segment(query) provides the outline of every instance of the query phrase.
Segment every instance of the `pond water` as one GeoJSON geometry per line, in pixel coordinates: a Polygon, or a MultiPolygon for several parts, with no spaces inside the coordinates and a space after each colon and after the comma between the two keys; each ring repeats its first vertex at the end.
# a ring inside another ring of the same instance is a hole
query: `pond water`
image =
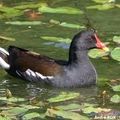
{"type": "MultiPolygon", "coordinates": [[[[51,36],[55,37],[68,38],[72,39],[73,36],[83,28],[68,27],[64,27],[57,24],[54,22],[64,22],[84,26],[87,22],[85,15],[88,17],[91,23],[97,30],[99,35],[104,42],[111,42],[114,35],[120,35],[120,24],[119,26],[120,19],[119,8],[115,7],[107,10],[87,9],[88,6],[93,6],[102,3],[97,3],[91,0],[55,0],[57,1],[51,0],[42,0],[41,3],[47,3],[49,7],[53,8],[58,7],[64,6],[71,7],[82,10],[85,14],[67,14],[51,13],[47,12],[38,14],[31,15],[31,10],[37,11],[37,8],[29,8],[29,7],[25,9],[23,14],[19,16],[19,15],[12,17],[7,16],[1,19],[0,20],[0,36],[3,36],[16,39],[14,41],[10,41],[4,42],[2,41],[0,46],[6,48],[10,45],[14,45],[34,51],[54,58],[59,59],[68,59],[68,50],[69,44],[67,43],[52,40],[48,39],[42,39],[42,36],[51,36]],[[30,21],[30,24],[23,25],[21,24],[16,26],[14,21],[30,21]],[[32,22],[34,21],[41,21],[46,24],[33,25],[32,22]],[[7,25],[6,22],[10,22],[7,25]],[[13,24],[10,23],[13,22],[13,24]]],[[[37,97],[41,101],[46,101],[46,99],[51,98],[58,95],[62,92],[71,92],[80,93],[80,97],[76,97],[78,98],[69,101],[61,102],[51,106],[62,105],[67,105],[70,103],[84,104],[82,103],[98,104],[98,106],[102,106],[102,98],[96,99],[102,91],[107,91],[112,96],[113,92],[107,84],[108,81],[113,80],[120,79],[120,64],[116,61],[111,59],[99,58],[96,59],[91,59],[93,64],[94,64],[98,74],[97,85],[89,88],[82,88],[60,89],[54,88],[34,83],[30,83],[13,77],[8,75],[4,70],[0,70],[0,97],[4,96],[6,89],[9,89],[12,93],[14,97],[26,98],[30,98],[37,97]]],[[[0,6],[4,5],[12,8],[13,7],[26,4],[30,4],[32,3],[36,4],[40,2],[39,0],[27,0],[25,3],[24,0],[18,1],[20,0],[11,1],[13,0],[4,0],[0,2],[0,6]]],[[[120,104],[112,104],[106,100],[104,107],[109,108],[119,108],[118,105],[120,104]]],[[[0,9],[0,17],[2,17],[3,11],[2,13],[0,9]]],[[[116,4],[120,4],[120,3],[116,0],[116,4]]],[[[114,43],[111,44],[114,46],[114,43]]]]}

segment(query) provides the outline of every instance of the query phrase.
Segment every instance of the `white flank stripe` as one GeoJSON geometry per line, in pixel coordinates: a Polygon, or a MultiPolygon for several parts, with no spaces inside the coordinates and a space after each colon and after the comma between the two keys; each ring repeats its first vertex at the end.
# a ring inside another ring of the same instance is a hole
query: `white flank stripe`
{"type": "Polygon", "coordinates": [[[5,49],[0,47],[0,52],[2,52],[4,54],[10,55],[9,54],[5,49]]]}
{"type": "Polygon", "coordinates": [[[53,76],[44,76],[41,74],[37,72],[35,72],[29,69],[28,68],[25,72],[28,76],[37,78],[44,79],[53,79],[53,76]]]}
{"type": "Polygon", "coordinates": [[[0,57],[0,66],[4,69],[9,69],[10,67],[11,66],[7,63],[0,57]]]}
{"type": "Polygon", "coordinates": [[[42,79],[53,79],[53,76],[44,76],[41,74],[37,72],[35,72],[37,76],[38,76],[42,79]]]}
{"type": "Polygon", "coordinates": [[[48,79],[53,79],[55,77],[51,76],[44,76],[41,74],[37,72],[35,72],[29,69],[28,69],[24,72],[22,72],[18,71],[20,72],[16,71],[16,72],[20,77],[21,75],[25,77],[27,80],[32,81],[36,81],[48,79]]]}

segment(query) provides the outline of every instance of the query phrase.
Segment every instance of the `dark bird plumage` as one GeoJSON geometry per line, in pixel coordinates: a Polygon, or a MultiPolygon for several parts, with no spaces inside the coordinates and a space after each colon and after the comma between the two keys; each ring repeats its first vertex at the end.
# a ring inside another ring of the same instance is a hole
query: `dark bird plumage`
{"type": "Polygon", "coordinates": [[[78,87],[89,86],[95,84],[96,84],[96,80],[97,76],[96,71],[94,67],[90,61],[88,56],[87,54],[89,49],[97,48],[101,49],[105,48],[105,46],[99,39],[94,30],[84,30],[75,35],[72,40],[69,51],[69,56],[68,61],[56,60],[52,58],[24,49],[13,46],[9,46],[8,50],[8,54],[3,48],[0,48],[0,66],[6,70],[10,75],[15,76],[21,78],[25,80],[37,82],[46,83],[56,87],[78,87]]]}

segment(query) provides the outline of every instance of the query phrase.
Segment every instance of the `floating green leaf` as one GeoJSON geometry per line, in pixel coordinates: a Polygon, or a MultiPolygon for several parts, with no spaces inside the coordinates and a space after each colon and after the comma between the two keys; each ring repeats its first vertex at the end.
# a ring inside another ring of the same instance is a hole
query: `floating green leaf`
{"type": "Polygon", "coordinates": [[[0,40],[11,41],[15,41],[15,38],[14,38],[3,36],[0,35],[0,40]]]}
{"type": "Polygon", "coordinates": [[[14,116],[18,115],[22,113],[24,113],[28,111],[28,109],[19,107],[15,107],[11,109],[4,112],[10,115],[14,115],[14,116]]]}
{"type": "Polygon", "coordinates": [[[11,120],[11,119],[5,116],[1,116],[0,114],[0,120],[11,120]]]}
{"type": "Polygon", "coordinates": [[[61,25],[60,26],[71,28],[82,29],[86,27],[81,25],[68,23],[67,22],[63,22],[59,24],[61,25]]]}
{"type": "Polygon", "coordinates": [[[116,86],[112,86],[113,91],[118,92],[120,92],[120,85],[114,85],[116,86]]]}
{"type": "Polygon", "coordinates": [[[50,19],[49,23],[50,21],[50,23],[60,25],[61,22],[57,20],[53,19],[50,19]]]}
{"type": "Polygon", "coordinates": [[[47,4],[45,3],[36,3],[38,4],[34,3],[30,3],[28,4],[27,2],[27,4],[15,6],[16,7],[9,7],[1,5],[0,8],[0,12],[3,14],[0,14],[0,18],[2,19],[3,18],[10,18],[23,15],[24,14],[24,10],[30,8],[39,8],[37,7],[47,6],[47,4]]]}
{"type": "Polygon", "coordinates": [[[120,8],[120,4],[115,4],[116,7],[120,8]]]}
{"type": "Polygon", "coordinates": [[[95,104],[84,103],[83,106],[83,110],[82,108],[83,113],[88,114],[93,113],[94,112],[95,113],[104,112],[108,112],[112,109],[103,108],[99,107],[96,107],[99,105],[95,104]]]}
{"type": "Polygon", "coordinates": [[[33,8],[37,8],[43,6],[47,6],[47,4],[45,3],[32,3],[34,2],[28,3],[28,2],[25,4],[19,5],[14,7],[14,9],[24,10],[30,8],[28,9],[33,8]]]}
{"type": "Polygon", "coordinates": [[[53,103],[54,102],[60,102],[73,99],[78,97],[80,94],[79,93],[67,92],[61,92],[60,95],[57,96],[52,98],[50,98],[46,101],[53,103]]]}
{"type": "Polygon", "coordinates": [[[77,113],[72,112],[68,111],[57,110],[51,109],[47,109],[46,116],[52,117],[57,119],[57,117],[62,118],[60,119],[64,119],[77,120],[88,120],[90,119],[77,113]]]}
{"type": "Polygon", "coordinates": [[[40,119],[41,118],[39,113],[35,112],[33,112],[31,113],[25,114],[22,118],[22,120],[30,120],[35,118],[39,118],[40,119]]]}
{"type": "Polygon", "coordinates": [[[2,18],[9,18],[22,15],[23,13],[23,11],[18,10],[12,7],[8,7],[2,6],[0,8],[0,12],[2,12],[2,14],[0,16],[2,18]]]}
{"type": "Polygon", "coordinates": [[[83,109],[83,113],[88,114],[93,112],[97,113],[97,108],[90,106],[91,107],[86,107],[83,109]]]}
{"type": "Polygon", "coordinates": [[[27,101],[23,98],[19,98],[13,97],[9,98],[9,100],[5,97],[0,97],[0,101],[4,101],[15,102],[22,102],[27,101]]]}
{"type": "Polygon", "coordinates": [[[85,103],[83,109],[82,108],[83,113],[88,114],[93,113],[94,112],[95,113],[104,112],[108,112],[112,109],[103,108],[99,107],[98,108],[96,104],[89,104],[85,103]]]}
{"type": "Polygon", "coordinates": [[[81,29],[85,28],[85,26],[77,24],[69,23],[65,22],[61,22],[57,20],[51,19],[49,22],[53,24],[54,24],[64,27],[73,28],[77,29],[81,29]]]}
{"type": "Polygon", "coordinates": [[[39,109],[41,107],[30,105],[23,104],[19,106],[26,109],[39,109]]]}
{"type": "MultiPolygon", "coordinates": [[[[101,4],[107,3],[111,2],[109,1],[111,0],[91,0],[97,3],[103,3],[101,4]]],[[[115,0],[112,0],[113,3],[115,0]]]]}
{"type": "Polygon", "coordinates": [[[116,94],[117,95],[113,95],[110,100],[111,102],[116,103],[120,103],[120,96],[116,94]]]}
{"type": "Polygon", "coordinates": [[[55,108],[62,110],[71,110],[80,109],[81,107],[81,105],[73,103],[73,104],[64,105],[58,106],[55,108]]]}
{"type": "Polygon", "coordinates": [[[71,39],[67,38],[58,37],[50,36],[41,36],[42,39],[51,41],[58,42],[70,43],[71,41],[71,39]]]}
{"type": "Polygon", "coordinates": [[[55,13],[59,14],[57,13],[62,14],[83,14],[83,13],[80,9],[69,7],[62,7],[52,8],[48,6],[44,5],[46,6],[41,6],[38,10],[43,13],[55,13]]]}
{"type": "Polygon", "coordinates": [[[113,39],[113,41],[119,44],[120,44],[120,36],[114,36],[113,39]]]}
{"type": "Polygon", "coordinates": [[[88,9],[92,9],[103,10],[108,10],[115,7],[113,6],[115,5],[109,4],[104,4],[100,5],[97,5],[85,7],[88,9]]]}
{"type": "Polygon", "coordinates": [[[5,22],[5,24],[18,25],[37,25],[46,24],[40,21],[8,21],[10,22],[5,22]]]}
{"type": "Polygon", "coordinates": [[[120,47],[116,47],[116,48],[112,50],[111,55],[112,58],[118,61],[120,61],[120,47]]]}
{"type": "Polygon", "coordinates": [[[88,55],[92,58],[102,57],[108,55],[108,53],[103,50],[97,49],[93,49],[89,51],[88,55]]]}

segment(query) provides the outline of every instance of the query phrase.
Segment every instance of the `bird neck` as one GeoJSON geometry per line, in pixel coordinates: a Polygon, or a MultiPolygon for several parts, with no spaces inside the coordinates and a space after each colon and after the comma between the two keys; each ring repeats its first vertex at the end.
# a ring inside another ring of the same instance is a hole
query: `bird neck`
{"type": "Polygon", "coordinates": [[[88,50],[80,50],[74,49],[70,49],[69,54],[69,59],[68,63],[70,64],[75,63],[80,64],[78,63],[83,64],[81,63],[85,64],[89,63],[88,50]]]}

